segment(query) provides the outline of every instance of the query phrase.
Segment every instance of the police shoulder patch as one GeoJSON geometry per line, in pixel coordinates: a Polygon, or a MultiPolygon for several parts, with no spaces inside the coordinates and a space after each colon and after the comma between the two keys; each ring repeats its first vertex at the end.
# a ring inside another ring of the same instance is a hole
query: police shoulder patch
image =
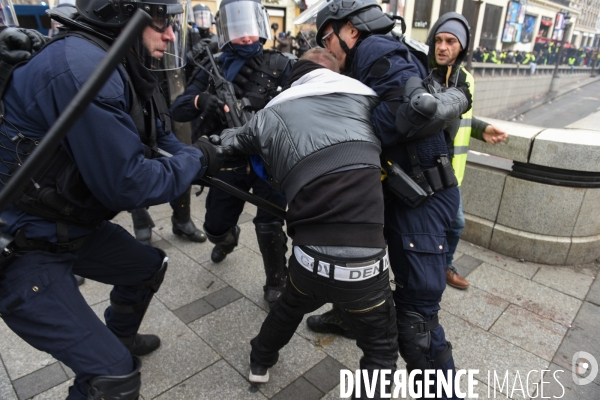
{"type": "Polygon", "coordinates": [[[388,72],[391,67],[391,63],[386,57],[382,57],[376,61],[371,67],[369,71],[369,75],[376,77],[380,77],[384,75],[388,72]]]}

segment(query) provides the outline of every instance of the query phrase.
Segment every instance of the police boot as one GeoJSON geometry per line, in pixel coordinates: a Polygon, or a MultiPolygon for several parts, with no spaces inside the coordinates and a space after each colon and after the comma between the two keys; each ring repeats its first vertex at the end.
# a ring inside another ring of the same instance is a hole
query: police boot
{"type": "Polygon", "coordinates": [[[149,354],[159,348],[161,342],[159,337],[155,335],[149,334],[142,334],[136,333],[135,335],[127,337],[118,337],[119,339],[125,346],[130,352],[134,356],[143,356],[149,354]]]}
{"type": "Polygon", "coordinates": [[[265,224],[257,224],[255,227],[258,243],[263,259],[266,277],[266,283],[263,288],[264,292],[264,299],[270,303],[277,301],[283,292],[285,281],[287,275],[286,264],[287,237],[283,230],[280,222],[265,224]]]}
{"type": "Polygon", "coordinates": [[[139,398],[141,385],[141,375],[140,371],[141,365],[141,360],[137,357],[133,357],[134,365],[134,371],[126,375],[118,376],[99,376],[95,377],[88,382],[87,389],[88,400],[136,400],[139,398]]]}
{"type": "MultiPolygon", "coordinates": [[[[111,295],[110,302],[113,313],[120,314],[131,315],[129,319],[134,323],[137,322],[136,332],[141,323],[149,305],[154,295],[158,290],[162,284],[168,267],[168,258],[163,250],[157,249],[161,254],[163,259],[161,266],[153,276],[136,287],[136,289],[141,290],[147,289],[148,292],[144,300],[137,304],[124,304],[117,302],[111,295]]],[[[141,334],[137,333],[125,337],[116,335],[133,356],[144,356],[154,351],[160,347],[161,342],[158,336],[150,334],[141,334]]]]}
{"type": "Polygon", "coordinates": [[[183,194],[174,201],[172,205],[173,211],[173,216],[171,217],[172,225],[172,230],[175,235],[181,236],[183,235],[193,242],[201,243],[206,241],[207,237],[202,231],[197,228],[191,218],[190,206],[191,196],[191,187],[189,187],[183,194]]]}
{"type": "Polygon", "coordinates": [[[345,321],[345,317],[341,308],[334,304],[331,310],[321,315],[310,316],[307,320],[308,328],[317,333],[334,334],[341,335],[349,339],[356,339],[355,335],[345,321]]]}
{"type": "Polygon", "coordinates": [[[146,208],[141,208],[130,211],[132,216],[133,224],[134,234],[137,240],[144,244],[149,245],[151,240],[152,234],[152,228],[156,226],[153,221],[146,208]]]}
{"type": "Polygon", "coordinates": [[[211,253],[211,259],[214,263],[218,263],[222,261],[226,258],[227,254],[230,254],[238,244],[239,234],[240,236],[240,230],[239,226],[235,225],[224,234],[220,236],[214,236],[208,233],[205,226],[206,235],[211,243],[216,244],[211,253]]]}

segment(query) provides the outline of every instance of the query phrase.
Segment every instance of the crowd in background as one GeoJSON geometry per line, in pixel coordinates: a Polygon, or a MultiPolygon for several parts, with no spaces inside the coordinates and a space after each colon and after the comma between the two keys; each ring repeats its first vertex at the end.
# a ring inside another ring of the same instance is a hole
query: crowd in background
{"type": "Polygon", "coordinates": [[[499,50],[489,49],[481,46],[476,49],[473,54],[473,61],[477,62],[501,64],[515,64],[528,65],[532,64],[543,65],[555,65],[560,55],[560,60],[559,65],[569,65],[573,67],[580,66],[596,67],[600,60],[598,51],[590,48],[566,48],[562,53],[560,52],[561,44],[549,43],[540,43],[536,44],[533,51],[515,51],[507,49],[499,50]]]}

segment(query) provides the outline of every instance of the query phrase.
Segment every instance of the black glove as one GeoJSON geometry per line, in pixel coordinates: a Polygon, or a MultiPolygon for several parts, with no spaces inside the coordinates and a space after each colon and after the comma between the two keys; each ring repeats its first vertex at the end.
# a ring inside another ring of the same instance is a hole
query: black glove
{"type": "Polygon", "coordinates": [[[33,52],[40,50],[49,39],[38,32],[34,30],[21,28],[5,28],[0,34],[0,60],[12,65],[28,60],[32,55],[33,52]]]}
{"type": "Polygon", "coordinates": [[[215,134],[214,134],[209,137],[209,139],[210,143],[216,146],[222,145],[221,144],[221,138],[219,135],[215,134]]]}
{"type": "Polygon", "coordinates": [[[468,108],[463,112],[467,112],[471,109],[473,104],[473,100],[471,92],[469,86],[470,86],[466,79],[466,73],[461,69],[460,68],[459,73],[457,79],[457,84],[456,88],[462,91],[466,98],[468,103],[468,108]]]}
{"type": "Polygon", "coordinates": [[[202,111],[200,117],[203,119],[207,115],[217,113],[221,114],[224,104],[217,96],[207,93],[202,93],[198,95],[196,103],[197,108],[202,111]]]}
{"type": "Polygon", "coordinates": [[[213,176],[218,173],[223,163],[227,157],[231,155],[231,150],[227,147],[212,145],[209,140],[204,137],[202,137],[192,144],[192,146],[197,148],[203,153],[204,157],[201,164],[208,167],[207,170],[206,175],[213,176]]]}

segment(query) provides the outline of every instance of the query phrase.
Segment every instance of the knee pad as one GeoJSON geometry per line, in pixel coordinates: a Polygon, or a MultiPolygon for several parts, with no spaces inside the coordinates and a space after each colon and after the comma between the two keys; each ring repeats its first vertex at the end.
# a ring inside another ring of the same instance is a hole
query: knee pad
{"type": "Polygon", "coordinates": [[[241,230],[240,230],[239,226],[235,225],[226,232],[225,234],[218,236],[213,235],[209,233],[205,226],[203,227],[207,237],[210,242],[216,245],[219,245],[227,248],[230,247],[232,251],[234,247],[238,245],[238,241],[241,230]]]}
{"type": "Polygon", "coordinates": [[[141,375],[140,371],[141,365],[141,360],[137,357],[133,356],[134,366],[134,371],[126,375],[120,376],[98,376],[90,380],[88,384],[88,400],[138,400],[141,386],[141,375]]]}
{"type": "Polygon", "coordinates": [[[162,284],[164,280],[166,273],[168,265],[168,258],[163,250],[156,248],[156,250],[160,253],[162,260],[161,266],[153,276],[147,280],[141,283],[140,288],[149,287],[152,293],[156,293],[162,284]]]}
{"type": "Polygon", "coordinates": [[[424,370],[430,368],[427,356],[431,346],[431,335],[430,331],[436,328],[439,324],[437,313],[430,321],[426,320],[424,316],[418,313],[409,311],[402,311],[397,313],[398,338],[400,354],[407,364],[407,370],[410,371],[417,369],[424,370]]]}
{"type": "Polygon", "coordinates": [[[164,280],[168,265],[168,258],[165,252],[160,249],[157,249],[160,253],[163,259],[160,267],[156,273],[151,277],[137,286],[137,289],[142,289],[149,288],[150,292],[146,298],[146,300],[137,304],[122,304],[114,300],[111,295],[110,302],[111,306],[115,312],[122,314],[131,314],[139,312],[145,312],[154,294],[158,291],[164,280]]]}

